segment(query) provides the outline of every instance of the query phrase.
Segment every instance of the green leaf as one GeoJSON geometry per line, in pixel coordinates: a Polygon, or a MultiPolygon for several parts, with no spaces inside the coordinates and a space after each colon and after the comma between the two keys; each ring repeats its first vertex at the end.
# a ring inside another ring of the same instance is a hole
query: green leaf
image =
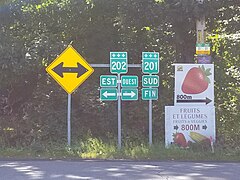
{"type": "Polygon", "coordinates": [[[210,68],[206,69],[205,74],[207,76],[208,76],[212,75],[211,71],[210,73],[211,69],[210,68]]]}

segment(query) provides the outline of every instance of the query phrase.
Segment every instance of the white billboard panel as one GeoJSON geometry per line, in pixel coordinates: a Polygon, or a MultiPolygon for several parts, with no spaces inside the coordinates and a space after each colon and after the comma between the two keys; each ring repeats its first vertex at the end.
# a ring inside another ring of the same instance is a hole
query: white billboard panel
{"type": "Polygon", "coordinates": [[[188,147],[191,142],[195,143],[208,142],[210,143],[215,141],[216,136],[215,127],[215,106],[193,106],[195,107],[187,106],[165,106],[165,143],[166,147],[170,146],[171,144],[175,144],[179,146],[184,148],[188,147]]]}
{"type": "Polygon", "coordinates": [[[175,64],[175,84],[174,103],[175,107],[177,105],[183,106],[187,105],[202,106],[214,106],[214,65],[212,64],[175,64]]]}

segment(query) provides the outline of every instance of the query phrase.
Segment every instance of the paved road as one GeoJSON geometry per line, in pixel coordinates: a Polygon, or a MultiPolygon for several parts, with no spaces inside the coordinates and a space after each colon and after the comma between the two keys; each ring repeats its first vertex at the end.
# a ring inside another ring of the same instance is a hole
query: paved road
{"type": "Polygon", "coordinates": [[[91,160],[69,161],[56,160],[52,161],[35,161],[0,161],[0,180],[33,180],[37,179],[52,180],[76,180],[80,179],[89,180],[128,180],[145,180],[149,179],[156,180],[154,179],[163,180],[240,180],[240,163],[226,163],[204,162],[172,162],[128,161],[103,161],[91,160]]]}

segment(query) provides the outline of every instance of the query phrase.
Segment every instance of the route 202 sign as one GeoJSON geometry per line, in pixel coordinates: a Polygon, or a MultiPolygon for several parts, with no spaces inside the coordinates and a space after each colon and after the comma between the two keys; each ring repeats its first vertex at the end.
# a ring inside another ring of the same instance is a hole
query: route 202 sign
{"type": "Polygon", "coordinates": [[[127,52],[110,52],[110,72],[114,74],[124,74],[128,72],[128,69],[127,52]]]}
{"type": "Polygon", "coordinates": [[[174,105],[208,105],[214,106],[214,65],[212,64],[175,64],[175,92],[174,105]]]}

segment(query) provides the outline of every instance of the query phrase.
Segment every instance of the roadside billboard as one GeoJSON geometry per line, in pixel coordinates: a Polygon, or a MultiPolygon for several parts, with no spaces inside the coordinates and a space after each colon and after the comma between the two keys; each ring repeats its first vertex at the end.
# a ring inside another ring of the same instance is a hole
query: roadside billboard
{"type": "Polygon", "coordinates": [[[174,105],[176,106],[180,105],[181,106],[189,105],[200,106],[214,106],[214,65],[212,64],[175,64],[175,82],[174,105]]]}
{"type": "Polygon", "coordinates": [[[209,143],[214,142],[216,137],[215,126],[215,106],[193,106],[195,107],[189,106],[165,106],[165,146],[168,147],[173,144],[177,145],[184,148],[188,147],[190,143],[203,143],[201,142],[209,143]]]}

